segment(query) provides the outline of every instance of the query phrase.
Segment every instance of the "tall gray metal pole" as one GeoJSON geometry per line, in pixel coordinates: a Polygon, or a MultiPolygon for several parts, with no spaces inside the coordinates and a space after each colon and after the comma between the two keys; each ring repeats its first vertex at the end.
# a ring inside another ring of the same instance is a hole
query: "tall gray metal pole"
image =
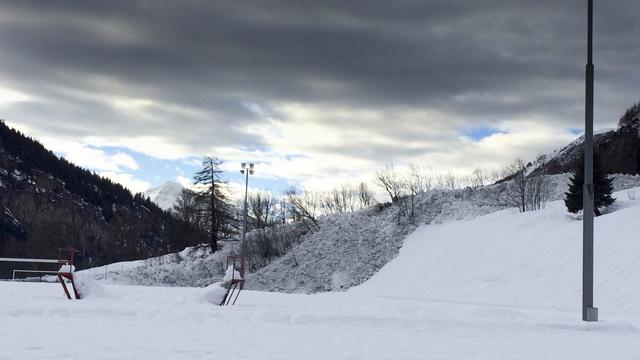
{"type": "Polygon", "coordinates": [[[249,168],[247,168],[245,172],[246,177],[245,186],[244,210],[243,213],[243,223],[242,242],[241,247],[244,247],[246,244],[245,245],[247,227],[248,197],[248,188],[249,168]]]}
{"type": "Polygon", "coordinates": [[[598,309],[594,307],[593,301],[594,275],[594,196],[593,173],[593,116],[594,82],[593,47],[593,0],[588,0],[588,43],[586,73],[585,120],[584,165],[583,206],[583,280],[582,321],[598,321],[598,309]]]}

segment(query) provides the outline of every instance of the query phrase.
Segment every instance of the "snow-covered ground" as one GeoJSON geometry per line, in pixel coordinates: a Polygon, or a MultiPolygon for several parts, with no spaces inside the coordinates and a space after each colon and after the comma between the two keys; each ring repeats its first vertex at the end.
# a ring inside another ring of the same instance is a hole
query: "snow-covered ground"
{"type": "MultiPolygon", "coordinates": [[[[562,201],[554,201],[543,211],[519,213],[514,209],[508,209],[467,221],[423,226],[407,237],[398,257],[389,263],[369,281],[351,290],[354,294],[466,303],[499,305],[523,308],[548,308],[571,311],[580,307],[582,279],[582,223],[577,216],[568,214],[562,201]]],[[[640,240],[640,196],[634,198],[633,191],[616,192],[617,202],[605,215],[595,218],[595,304],[601,307],[600,314],[605,318],[614,314],[640,316],[640,240]]]]}
{"type": "MultiPolygon", "coordinates": [[[[482,187],[448,191],[439,190],[419,195],[416,202],[416,218],[411,222],[404,220],[397,224],[397,208],[392,206],[379,211],[375,207],[353,213],[328,215],[319,218],[321,230],[301,236],[294,250],[247,277],[247,288],[255,290],[294,292],[344,291],[369,279],[391,260],[396,257],[405,237],[422,224],[436,224],[469,219],[499,211],[506,207],[505,193],[506,183],[482,187]]],[[[220,280],[224,274],[226,255],[232,253],[237,243],[225,243],[222,250],[212,254],[207,247],[188,248],[181,252],[135,262],[111,264],[107,266],[88,270],[98,279],[117,284],[138,285],[187,286],[207,286],[220,280]]],[[[561,199],[567,188],[568,174],[550,176],[552,187],[551,199],[561,199]]],[[[640,185],[640,176],[615,175],[614,188],[620,190],[640,185]]],[[[617,196],[623,199],[628,197],[624,190],[617,196]]],[[[640,198],[640,189],[636,194],[640,198]]]]}
{"type": "Polygon", "coordinates": [[[330,293],[311,295],[245,292],[235,307],[216,307],[202,300],[200,288],[139,287],[108,286],[109,296],[75,301],[63,299],[58,284],[2,283],[0,287],[0,360],[67,359],[172,359],[458,359],[637,359],[640,352],[640,321],[607,316],[603,322],[588,324],[578,321],[580,313],[486,305],[476,305],[362,296],[350,293],[330,293]]]}
{"type": "Polygon", "coordinates": [[[421,226],[406,239],[399,255],[368,281],[347,291],[306,295],[245,291],[235,307],[216,307],[206,300],[206,289],[109,285],[98,286],[82,301],[66,301],[58,284],[0,283],[0,360],[62,359],[68,357],[86,359],[399,359],[640,359],[640,273],[637,266],[640,255],[640,199],[632,190],[615,193],[618,204],[596,220],[595,304],[600,308],[600,323],[580,322],[581,254],[581,222],[564,211],[562,201],[550,202],[544,210],[521,214],[509,209],[476,218],[421,226]]]}

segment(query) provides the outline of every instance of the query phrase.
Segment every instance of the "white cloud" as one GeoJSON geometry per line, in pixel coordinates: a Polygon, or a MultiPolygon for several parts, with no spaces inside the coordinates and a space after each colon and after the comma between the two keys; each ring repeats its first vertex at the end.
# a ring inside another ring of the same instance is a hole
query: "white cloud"
{"type": "MultiPolygon", "coordinates": [[[[37,139],[43,142],[45,146],[55,152],[60,154],[67,160],[81,167],[92,170],[103,176],[123,185],[134,193],[145,191],[152,186],[149,182],[135,178],[136,177],[128,172],[139,170],[140,166],[131,155],[122,152],[118,152],[114,154],[109,154],[104,151],[86,143],[54,139],[45,137],[37,139]]],[[[29,128],[22,126],[16,127],[30,135],[29,128]]]]}
{"type": "Polygon", "coordinates": [[[128,154],[121,152],[111,155],[102,150],[98,149],[82,144],[68,144],[63,147],[55,150],[61,152],[66,159],[82,167],[98,171],[120,172],[124,169],[139,170],[139,164],[128,154]]]}
{"type": "MultiPolygon", "coordinates": [[[[459,118],[445,112],[409,107],[397,107],[372,110],[337,106],[329,109],[322,105],[294,103],[283,103],[273,106],[279,118],[263,114],[266,120],[246,131],[261,134],[266,146],[259,149],[247,149],[240,146],[212,147],[208,153],[222,158],[225,162],[223,169],[229,172],[239,172],[241,162],[250,161],[256,163],[255,178],[279,179],[314,189],[328,190],[343,183],[372,182],[374,171],[393,161],[400,167],[413,163],[430,168],[435,175],[450,172],[461,175],[471,173],[476,167],[489,171],[505,166],[518,156],[529,161],[541,152],[548,152],[571,141],[575,137],[568,129],[560,128],[549,118],[531,116],[490,123],[501,132],[476,141],[462,135],[466,129],[476,126],[478,122],[471,119],[459,118]]],[[[150,136],[125,137],[120,138],[84,137],[81,143],[43,138],[45,145],[64,154],[66,158],[81,166],[122,175],[123,181],[132,181],[125,174],[140,167],[130,155],[122,152],[110,155],[94,147],[105,146],[119,146],[138,151],[159,159],[180,159],[187,165],[199,165],[199,161],[188,143],[183,142],[178,138],[162,138],[150,136]]],[[[190,180],[176,169],[177,182],[188,184],[190,180]]]]}
{"type": "Polygon", "coordinates": [[[240,161],[256,161],[256,178],[282,178],[298,182],[304,187],[327,190],[345,183],[372,182],[374,171],[393,161],[401,168],[413,163],[429,168],[433,174],[444,174],[450,171],[458,175],[468,175],[477,167],[488,171],[503,167],[517,157],[532,159],[540,152],[548,152],[572,140],[575,136],[566,129],[556,127],[551,119],[536,117],[520,117],[511,121],[493,122],[494,126],[504,131],[476,141],[461,135],[465,129],[474,125],[473,119],[458,119],[449,114],[437,111],[400,107],[379,111],[344,108],[326,109],[315,105],[299,104],[284,104],[277,109],[283,119],[262,123],[263,128],[255,129],[264,135],[269,145],[269,151],[218,148],[216,154],[228,161],[223,168],[227,171],[238,171],[240,161]],[[286,156],[292,154],[302,154],[298,156],[286,156]]]}
{"type": "Polygon", "coordinates": [[[176,181],[186,188],[191,188],[193,185],[192,180],[184,176],[180,175],[176,177],[176,181]]]}
{"type": "MultiPolygon", "coordinates": [[[[243,202],[245,195],[245,182],[229,182],[227,185],[231,196],[231,200],[236,201],[243,202]]],[[[256,193],[261,192],[270,192],[277,196],[281,195],[279,191],[275,191],[268,189],[258,187],[254,187],[249,184],[248,189],[248,194],[256,193]]]]}
{"type": "Polygon", "coordinates": [[[0,105],[3,105],[11,103],[28,101],[32,99],[32,97],[19,91],[15,90],[5,87],[0,86],[0,105]]]}
{"type": "Polygon", "coordinates": [[[128,189],[133,193],[138,193],[143,192],[151,188],[151,184],[147,181],[136,179],[132,174],[112,172],[113,171],[106,171],[98,173],[99,175],[110,179],[116,182],[121,184],[128,189]]]}

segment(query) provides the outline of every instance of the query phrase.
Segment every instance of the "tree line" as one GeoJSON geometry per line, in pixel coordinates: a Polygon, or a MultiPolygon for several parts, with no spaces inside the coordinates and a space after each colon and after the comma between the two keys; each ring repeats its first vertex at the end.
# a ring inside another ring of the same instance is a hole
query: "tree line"
{"type": "MultiPolygon", "coordinates": [[[[121,185],[90,171],[73,164],[49,150],[37,141],[8,126],[0,119],[0,164],[4,175],[2,179],[4,186],[0,188],[0,211],[13,213],[21,222],[32,224],[12,230],[5,222],[9,215],[0,216],[6,220],[0,221],[0,245],[8,238],[16,239],[15,248],[27,255],[39,250],[55,254],[58,245],[53,239],[75,246],[79,251],[79,260],[86,259],[86,266],[100,265],[108,261],[133,260],[181,250],[190,242],[200,241],[203,235],[201,231],[160,208],[146,197],[132,193],[121,185]],[[41,195],[33,198],[37,208],[56,208],[61,216],[61,221],[51,222],[26,204],[17,200],[27,184],[38,178],[55,180],[46,192],[35,192],[41,195]],[[81,208],[95,207],[98,211],[85,211],[90,220],[80,221],[73,214],[77,213],[66,207],[68,203],[57,199],[79,199],[74,206],[81,208]],[[99,226],[81,227],[84,222],[106,224],[105,230],[99,226]]],[[[0,246],[0,254],[2,254],[4,246],[0,246]]]]}
{"type": "MultiPolygon", "coordinates": [[[[257,268],[291,250],[302,234],[317,232],[320,228],[319,216],[323,215],[353,212],[373,207],[379,211],[392,205],[397,208],[398,222],[407,219],[412,222],[416,215],[416,203],[418,195],[435,189],[454,190],[469,187],[479,187],[500,181],[507,177],[517,177],[518,173],[524,174],[524,164],[519,161],[502,171],[488,172],[476,169],[469,176],[458,176],[449,171],[444,174],[431,174],[428,169],[413,164],[404,172],[391,163],[375,172],[373,186],[365,182],[354,184],[343,184],[329,190],[322,191],[290,187],[279,194],[263,191],[251,192],[247,198],[248,231],[246,243],[241,251],[250,257],[250,263],[257,268]]],[[[202,170],[195,174],[193,187],[182,192],[173,210],[175,215],[186,222],[207,232],[211,251],[218,251],[218,242],[222,240],[237,241],[243,225],[243,202],[233,201],[228,183],[222,177],[222,161],[215,157],[206,156],[202,164],[202,170]]],[[[541,208],[547,197],[547,182],[541,177],[532,182],[525,176],[526,180],[520,183],[525,192],[523,209],[541,208]]],[[[515,195],[519,189],[513,186],[512,192],[514,204],[521,198],[515,195]]]]}
{"type": "MultiPolygon", "coordinates": [[[[248,228],[247,239],[241,252],[248,256],[250,266],[256,269],[268,264],[271,260],[292,251],[295,244],[302,235],[320,230],[319,216],[323,215],[352,212],[373,207],[379,211],[390,206],[397,208],[397,221],[413,221],[417,214],[416,206],[418,195],[434,190],[456,190],[466,188],[476,188],[491,184],[505,183],[503,199],[505,205],[514,207],[524,212],[542,209],[552,196],[552,184],[546,170],[547,157],[540,154],[533,163],[526,163],[518,158],[502,169],[490,172],[476,169],[466,176],[455,175],[450,171],[443,174],[433,174],[426,168],[414,165],[403,171],[390,163],[374,173],[374,188],[365,182],[341,185],[329,190],[320,191],[295,187],[288,188],[279,195],[265,191],[255,191],[248,194],[247,201],[248,228]],[[542,170],[533,173],[533,168],[542,170]]],[[[194,188],[184,189],[173,210],[178,217],[188,223],[207,232],[212,251],[217,251],[219,240],[237,240],[242,228],[243,202],[233,201],[228,183],[221,177],[222,160],[214,157],[205,157],[201,170],[194,177],[194,188]]],[[[605,203],[597,202],[598,207],[606,206],[610,197],[604,196],[605,203]]],[[[598,166],[595,173],[598,179],[603,178],[598,166]]],[[[609,187],[602,185],[596,187],[610,191],[609,187]]],[[[569,210],[577,212],[575,203],[569,210]]],[[[597,180],[596,184],[603,184],[602,180],[597,180]]],[[[577,168],[576,174],[583,170],[577,168]]],[[[578,178],[571,181],[583,181],[578,178]]]]}

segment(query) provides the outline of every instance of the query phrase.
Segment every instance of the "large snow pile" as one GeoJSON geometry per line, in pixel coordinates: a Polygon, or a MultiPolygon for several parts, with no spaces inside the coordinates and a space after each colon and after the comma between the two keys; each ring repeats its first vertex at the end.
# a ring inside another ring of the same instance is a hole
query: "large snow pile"
{"type": "MultiPolygon", "coordinates": [[[[425,224],[437,224],[474,218],[507,208],[505,193],[508,184],[504,183],[479,188],[450,191],[434,191],[418,196],[416,209],[417,215],[414,222],[397,222],[397,209],[391,206],[378,213],[375,208],[349,214],[336,214],[320,219],[320,231],[306,235],[300,245],[296,246],[293,251],[247,277],[247,287],[251,289],[292,292],[306,292],[344,290],[366,281],[397,255],[405,237],[419,226],[425,224]]],[[[550,176],[551,188],[551,199],[561,199],[567,190],[568,174],[550,176]]],[[[640,185],[640,176],[616,175],[613,187],[618,190],[640,185]]]]}
{"type": "Polygon", "coordinates": [[[110,296],[109,295],[108,291],[104,285],[96,280],[91,274],[87,273],[74,273],[74,281],[77,289],[82,299],[93,298],[106,297],[110,296]]]}
{"type": "MultiPolygon", "coordinates": [[[[239,272],[231,265],[227,269],[222,281],[213,284],[206,287],[203,291],[201,296],[208,302],[215,305],[221,305],[225,300],[228,290],[229,289],[237,289],[237,282],[234,288],[231,280],[241,280],[242,278],[239,272]]],[[[240,294],[236,293],[235,300],[240,294]]]]}
{"type": "MultiPolygon", "coordinates": [[[[405,237],[421,225],[444,223],[468,219],[506,209],[505,190],[509,184],[503,183],[479,188],[450,191],[439,190],[419,195],[416,206],[416,218],[412,223],[405,220],[398,223],[397,209],[392,206],[379,210],[375,207],[352,213],[319,217],[320,230],[302,236],[292,251],[256,272],[247,275],[246,289],[293,292],[342,291],[366,281],[397,255],[405,237]]],[[[236,251],[234,243],[226,243],[221,251],[212,254],[207,246],[188,248],[181,252],[141,261],[119,263],[88,270],[97,279],[119,284],[139,285],[186,286],[207,286],[221,280],[225,274],[226,256],[236,251]]],[[[551,199],[561,199],[567,188],[568,174],[550,176],[552,187],[551,199]]],[[[616,175],[613,187],[618,190],[631,188],[640,184],[640,176],[616,175]]]]}
{"type": "Polygon", "coordinates": [[[204,288],[200,296],[207,302],[214,305],[220,306],[224,301],[226,297],[228,289],[225,287],[223,282],[218,282],[208,286],[204,288]]]}
{"type": "MultiPolygon", "coordinates": [[[[509,209],[467,221],[423,226],[407,237],[398,257],[385,266],[371,279],[362,285],[351,290],[354,294],[467,303],[513,306],[521,308],[548,308],[568,310],[579,310],[581,302],[582,260],[582,223],[576,216],[567,214],[562,201],[548,203],[546,210],[522,213],[509,209]]],[[[635,190],[616,192],[617,203],[602,216],[595,219],[595,302],[604,316],[614,313],[640,315],[640,272],[637,267],[640,256],[640,197],[635,197],[635,190]]]]}
{"type": "Polygon", "coordinates": [[[143,260],[116,263],[80,271],[79,274],[90,274],[94,279],[113,284],[163,286],[207,286],[221,280],[225,274],[226,256],[234,252],[234,246],[227,243],[216,253],[212,253],[209,246],[205,245],[187,248],[181,252],[143,260]]]}

